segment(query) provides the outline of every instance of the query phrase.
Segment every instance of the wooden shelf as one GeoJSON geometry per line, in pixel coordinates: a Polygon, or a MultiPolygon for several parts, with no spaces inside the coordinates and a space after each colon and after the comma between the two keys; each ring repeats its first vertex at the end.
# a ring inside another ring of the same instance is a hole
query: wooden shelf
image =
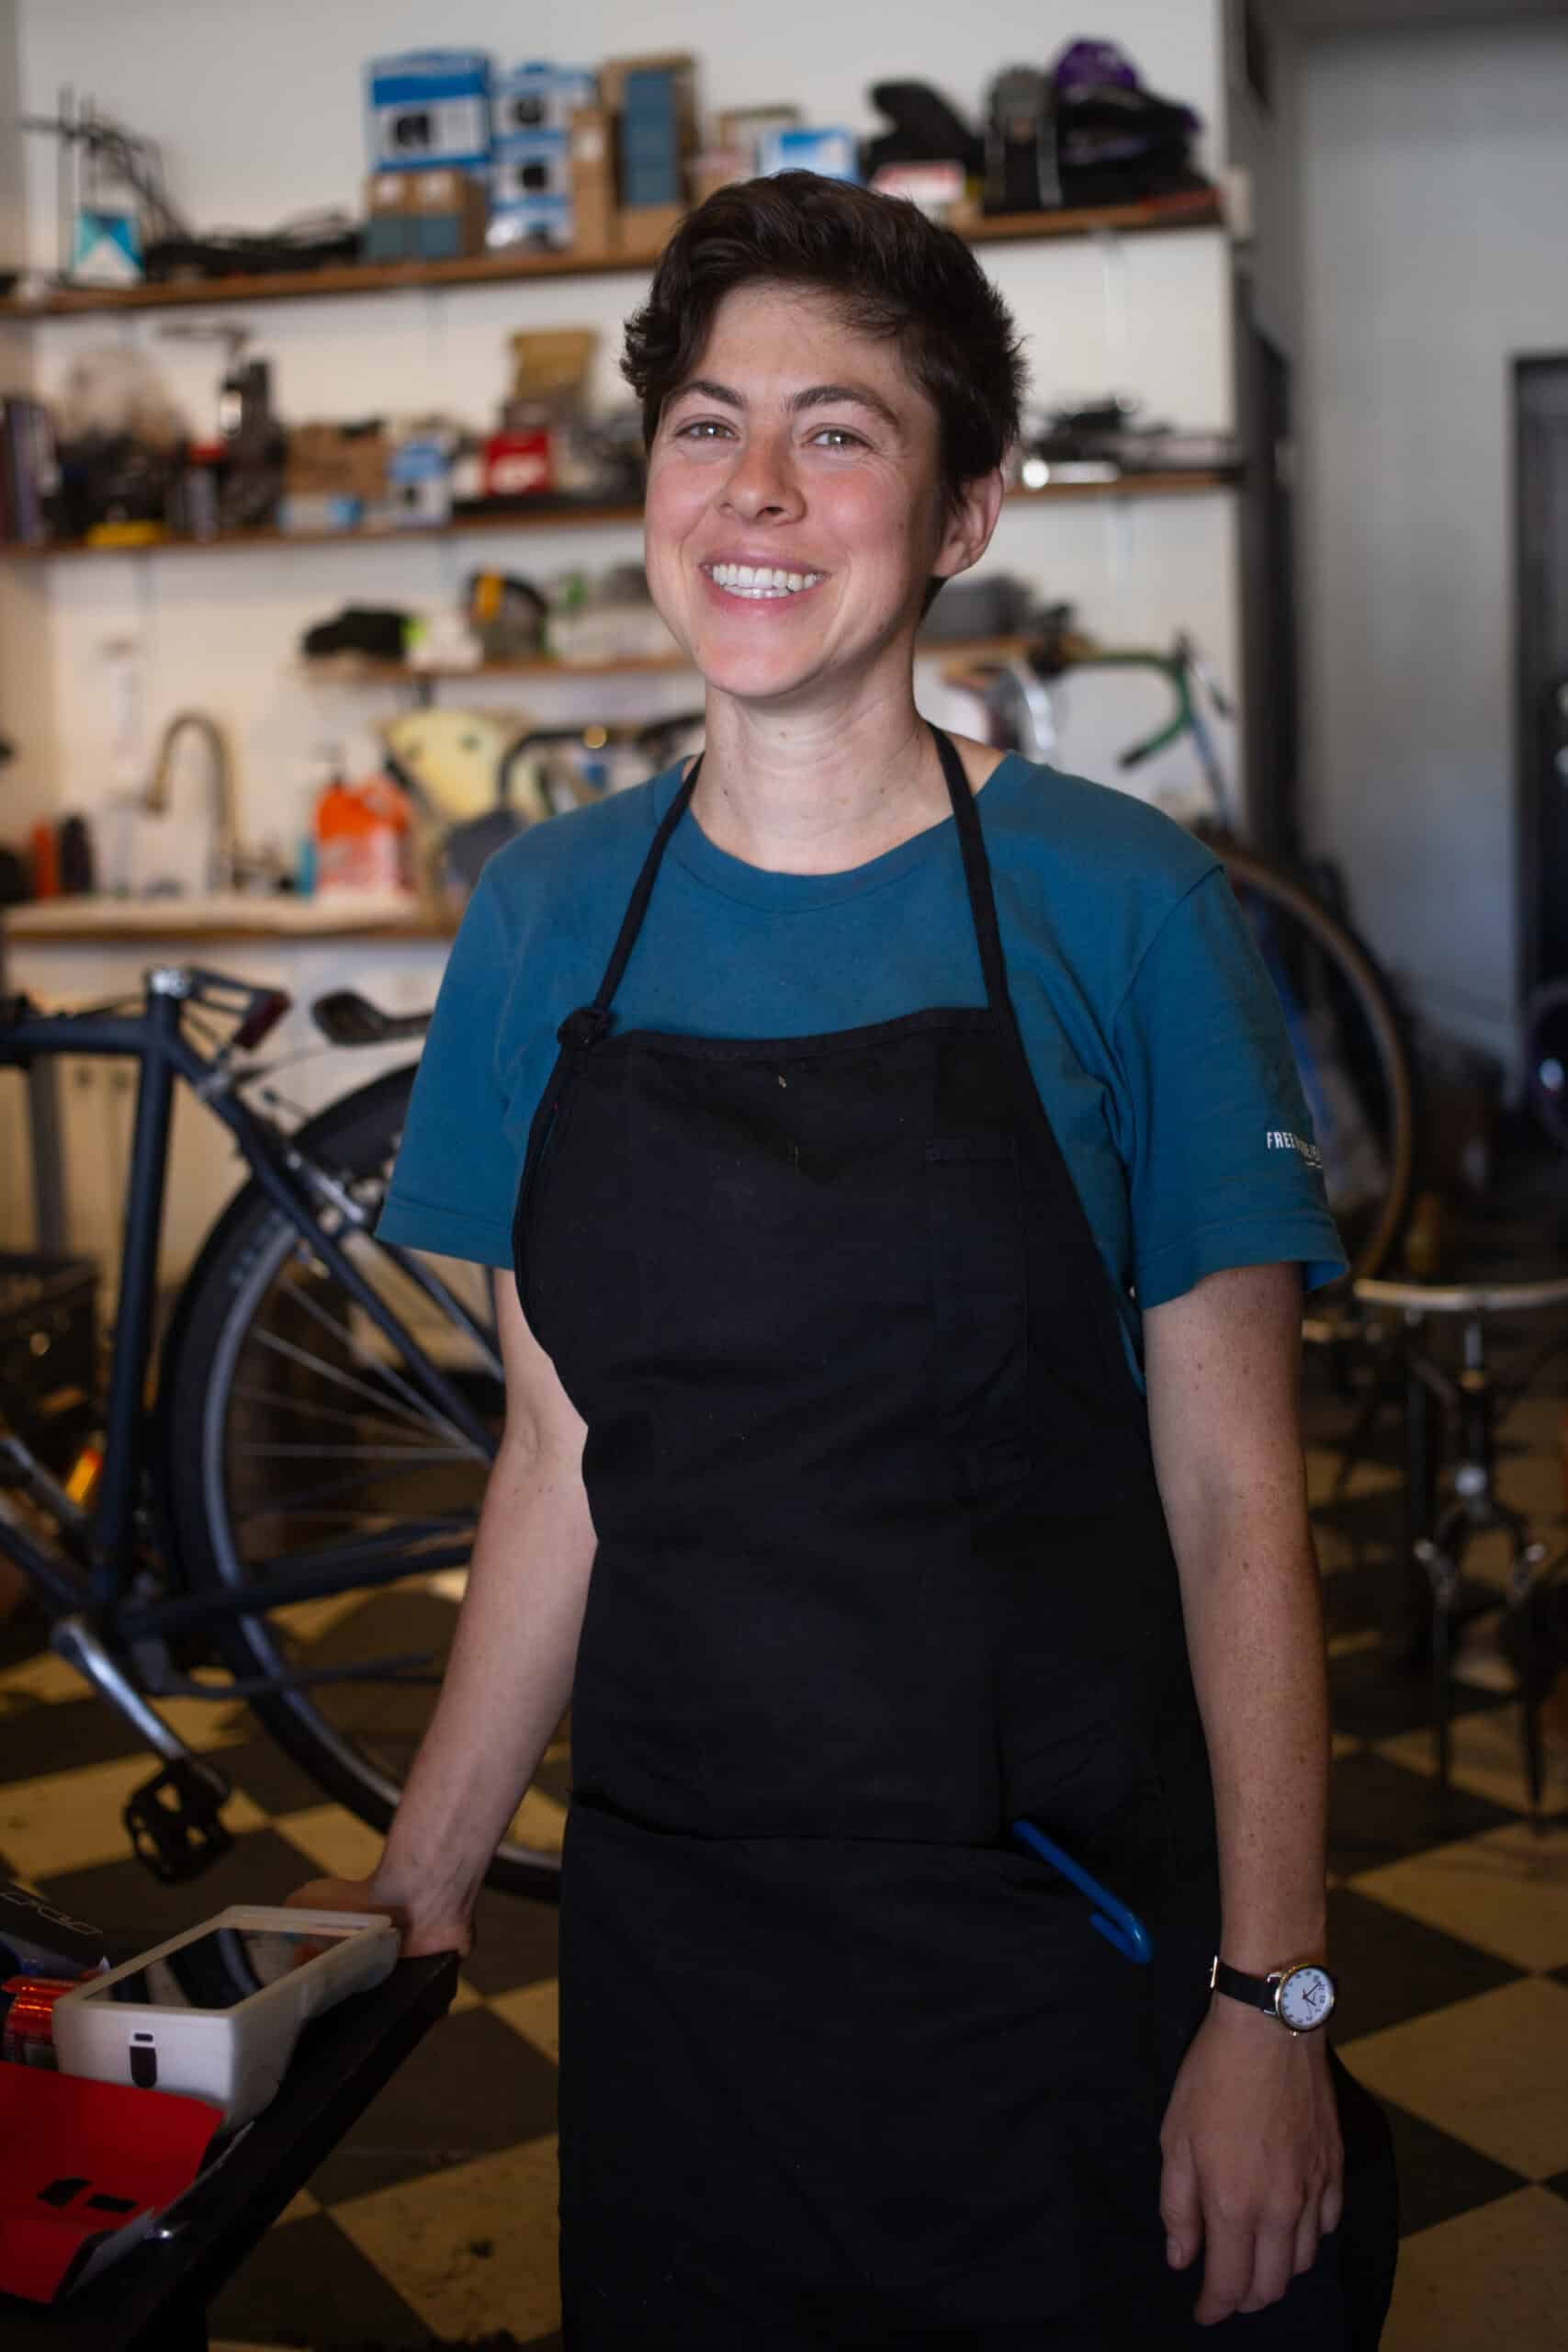
{"type": "MultiPolygon", "coordinates": [[[[339,265],[315,269],[115,288],[60,288],[34,304],[11,299],[0,304],[0,318],[20,321],[239,303],[309,300],[440,288],[517,283],[532,279],[648,274],[650,264],[616,255],[593,259],[570,254],[531,253],[525,256],[497,253],[444,262],[339,265]]],[[[1081,237],[1101,233],[1135,234],[1224,226],[1224,211],[1217,189],[1091,209],[999,216],[978,220],[964,232],[973,244],[1081,237]]]]}
{"type": "MultiPolygon", "coordinates": [[[[590,680],[638,675],[694,674],[692,662],[679,654],[579,664],[547,657],[475,664],[415,668],[403,663],[350,655],[330,655],[302,663],[302,674],[313,684],[355,687],[389,684],[418,687],[492,679],[590,680]]],[[[1006,659],[1021,652],[1030,640],[1022,637],[961,640],[916,639],[917,659],[1006,659]]]]}
{"type": "MultiPolygon", "coordinates": [[[[0,560],[49,560],[174,554],[200,555],[324,547],[372,548],[391,541],[439,541],[476,535],[545,529],[594,528],[640,523],[641,506],[567,504],[502,514],[464,516],[442,525],[412,525],[343,532],[288,532],[273,528],[231,533],[210,539],[170,537],[130,546],[101,546],[77,540],[29,544],[0,543],[0,560]]],[[[1013,489],[1007,493],[1009,503],[1067,502],[1100,499],[1127,500],[1201,494],[1233,488],[1240,479],[1239,468],[1209,470],[1131,473],[1110,481],[1053,483],[1040,489],[1013,489]]]]}

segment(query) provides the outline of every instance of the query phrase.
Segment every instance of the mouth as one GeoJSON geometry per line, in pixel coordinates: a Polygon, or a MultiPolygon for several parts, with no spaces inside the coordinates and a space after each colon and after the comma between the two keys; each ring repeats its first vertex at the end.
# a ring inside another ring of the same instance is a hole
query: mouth
{"type": "Polygon", "coordinates": [[[719,561],[703,564],[700,568],[707,579],[726,594],[754,602],[783,602],[816,588],[828,575],[818,571],[719,561]]]}

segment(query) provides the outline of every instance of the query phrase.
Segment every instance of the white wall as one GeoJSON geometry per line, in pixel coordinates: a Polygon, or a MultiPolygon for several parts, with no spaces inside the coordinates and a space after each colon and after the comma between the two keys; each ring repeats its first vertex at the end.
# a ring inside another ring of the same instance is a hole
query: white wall
{"type": "MultiPolygon", "coordinates": [[[[485,45],[507,62],[525,53],[592,61],[653,42],[646,13],[625,0],[517,11],[503,0],[475,0],[436,26],[424,0],[275,0],[264,8],[203,0],[145,0],[120,11],[95,0],[17,0],[26,99],[41,107],[68,81],[162,142],[171,191],[197,223],[262,227],[320,204],[354,202],[363,172],[362,68],[367,56],[441,40],[485,45]]],[[[390,697],[310,687],[295,674],[299,630],[349,600],[446,605],[475,561],[506,563],[534,574],[636,557],[635,530],[208,558],[173,554],[17,569],[49,616],[58,685],[43,678],[17,728],[41,741],[58,736],[51,764],[58,803],[96,808],[114,786],[105,645],[130,637],[142,648],[148,734],[193,694],[227,721],[238,746],[243,827],[254,839],[291,831],[311,746],[361,730],[390,697]]],[[[1137,240],[987,251],[986,260],[1026,326],[1040,398],[1126,389],[1180,424],[1224,426],[1231,419],[1227,248],[1218,231],[1137,240]]],[[[871,128],[866,85],[885,74],[929,79],[974,114],[995,71],[1017,60],[1043,61],[1084,28],[1077,0],[997,0],[979,23],[937,0],[863,0],[850,17],[828,3],[739,12],[717,0],[673,0],[659,16],[656,45],[696,51],[706,107],[787,96],[818,119],[871,128]]],[[[272,359],[279,412],[291,420],[443,406],[478,422],[490,414],[504,383],[507,334],[534,323],[584,323],[602,330],[602,388],[612,390],[620,323],[643,280],[632,277],[257,309],[257,349],[272,359]]],[[[1190,628],[1235,678],[1234,522],[1223,497],[1158,504],[1010,510],[992,560],[1078,603],[1088,622],[1111,639],[1190,628]]],[[[1215,0],[1102,0],[1094,28],[1127,43],[1151,85],[1218,118],[1222,76],[1215,0]]],[[[49,390],[81,350],[119,337],[152,349],[195,418],[208,415],[217,370],[214,353],[160,338],[155,318],[48,323],[36,331],[40,383],[49,390]]],[[[590,689],[596,715],[684,706],[689,681],[645,681],[590,689]]],[[[30,250],[44,263],[54,252],[52,163],[43,148],[28,154],[30,250]]],[[[1087,761],[1133,730],[1078,695],[1066,753],[1087,761]]],[[[528,692],[542,718],[586,714],[582,688],[548,683],[528,692]]]]}
{"type": "Polygon", "coordinates": [[[1345,860],[1362,924],[1384,957],[1408,976],[1420,1007],[1445,1029],[1510,1056],[1515,1044],[1514,749],[1511,705],[1510,362],[1516,354],[1567,351],[1568,26],[1498,27],[1325,40],[1308,49],[1304,89],[1307,345],[1305,368],[1309,824],[1317,842],[1345,860]]]}

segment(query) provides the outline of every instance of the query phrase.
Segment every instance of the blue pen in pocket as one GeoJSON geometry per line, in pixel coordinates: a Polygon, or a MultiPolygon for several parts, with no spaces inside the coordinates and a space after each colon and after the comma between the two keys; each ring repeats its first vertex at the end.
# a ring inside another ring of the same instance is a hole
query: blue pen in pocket
{"type": "Polygon", "coordinates": [[[1119,1951],[1134,1962],[1145,1964],[1152,1960],[1152,1940],[1139,1918],[1028,1819],[1017,1819],[1010,1826],[1012,1835],[1085,1894],[1096,1907],[1091,1914],[1091,1925],[1119,1951]]]}

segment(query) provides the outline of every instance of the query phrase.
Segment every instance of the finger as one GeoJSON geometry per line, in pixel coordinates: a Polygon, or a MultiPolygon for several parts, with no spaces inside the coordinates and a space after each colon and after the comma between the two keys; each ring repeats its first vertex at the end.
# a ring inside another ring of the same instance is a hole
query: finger
{"type": "Polygon", "coordinates": [[[1295,2232],[1292,2268],[1295,2276],[1303,2275],[1312,2268],[1317,2256],[1321,2232],[1321,2200],[1309,2198],[1295,2232]]]}
{"type": "Polygon", "coordinates": [[[1193,2314],[1199,2325],[1210,2325],[1231,2316],[1240,2306],[1250,2287],[1254,2264],[1253,2228],[1251,2222],[1228,2220],[1210,2211],[1204,2216],[1204,2251],[1202,2286],[1193,2314]]]}
{"type": "Polygon", "coordinates": [[[1257,2312],[1281,2300],[1292,2280],[1296,2243],[1297,2217],[1261,2217],[1254,2238],[1252,2275],[1238,2307],[1244,2312],[1257,2312]]]}
{"type": "Polygon", "coordinates": [[[1344,2203],[1342,2174],[1337,2169],[1322,2196],[1320,2208],[1322,2234],[1326,2235],[1337,2229],[1343,2217],[1344,2203]]]}
{"type": "Polygon", "coordinates": [[[1166,2154],[1162,2173],[1159,2205],[1166,2233],[1167,2262],[1175,2269],[1187,2268],[1195,2258],[1202,2241],[1202,2217],[1196,2170],[1188,2143],[1181,2141],[1166,2154]]]}

